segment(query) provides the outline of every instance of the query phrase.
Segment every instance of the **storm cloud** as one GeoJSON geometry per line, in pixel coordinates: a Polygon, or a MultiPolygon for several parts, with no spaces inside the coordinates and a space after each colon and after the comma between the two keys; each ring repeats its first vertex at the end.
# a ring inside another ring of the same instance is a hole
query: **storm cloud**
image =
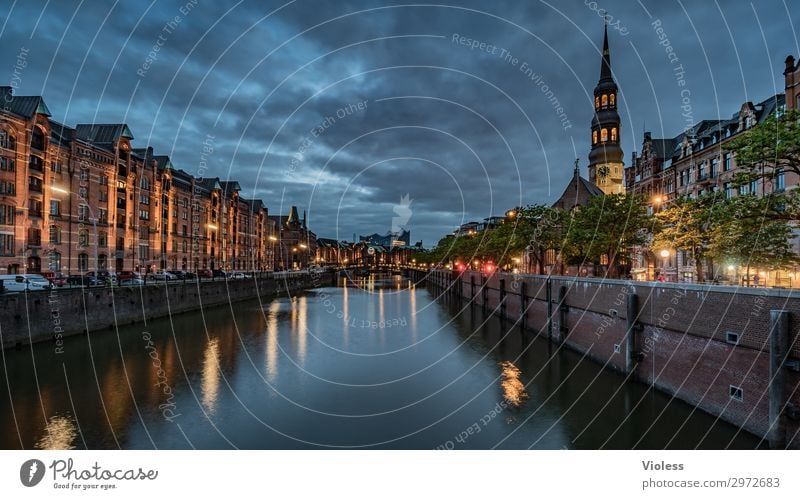
{"type": "Polygon", "coordinates": [[[170,155],[176,167],[191,173],[240,180],[245,196],[263,198],[273,215],[295,205],[308,211],[310,227],[320,236],[351,240],[352,235],[389,231],[395,207],[407,193],[412,200],[408,229],[428,247],[460,223],[503,213],[510,206],[555,200],[571,174],[576,156],[586,176],[592,89],[599,75],[604,12],[608,12],[612,65],[620,90],[620,111],[626,163],[648,129],[655,136],[677,136],[689,121],[730,117],[744,101],[758,102],[783,90],[783,59],[800,51],[793,26],[798,24],[797,10],[780,1],[674,2],[670,1],[466,2],[414,6],[392,1],[213,2],[200,0],[138,2],[72,1],[49,2],[28,0],[5,5],[1,32],[3,85],[15,78],[17,95],[43,95],[55,120],[66,124],[127,122],[134,134],[136,147],[153,146],[157,153],[170,155]],[[25,49],[27,65],[15,74],[16,54],[25,49]],[[210,140],[215,152],[201,160],[202,144],[210,140]],[[680,65],[685,86],[679,87],[676,65],[680,65]]]}

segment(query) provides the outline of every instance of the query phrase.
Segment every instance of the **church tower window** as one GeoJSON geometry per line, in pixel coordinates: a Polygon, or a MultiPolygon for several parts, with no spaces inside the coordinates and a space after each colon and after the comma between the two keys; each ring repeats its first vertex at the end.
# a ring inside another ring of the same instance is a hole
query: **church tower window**
{"type": "Polygon", "coordinates": [[[603,93],[601,103],[602,101],[602,107],[607,107],[608,105],[608,97],[605,93],[604,95],[603,93]]]}
{"type": "Polygon", "coordinates": [[[607,142],[608,138],[608,130],[605,128],[604,127],[601,131],[601,142],[607,142]]]}

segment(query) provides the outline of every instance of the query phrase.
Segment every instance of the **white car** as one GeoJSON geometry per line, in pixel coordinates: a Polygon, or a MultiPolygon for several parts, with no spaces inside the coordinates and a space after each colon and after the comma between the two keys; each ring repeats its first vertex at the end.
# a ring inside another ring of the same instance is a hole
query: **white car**
{"type": "Polygon", "coordinates": [[[48,290],[52,288],[52,283],[42,276],[37,274],[12,274],[10,275],[4,275],[0,276],[5,292],[14,292],[35,291],[48,290]]]}
{"type": "Polygon", "coordinates": [[[228,274],[227,278],[231,280],[241,280],[246,278],[247,277],[244,273],[240,272],[232,272],[228,274]]]}
{"type": "Polygon", "coordinates": [[[162,270],[158,270],[149,275],[149,278],[153,280],[159,280],[168,281],[177,279],[175,275],[169,272],[162,270]]]}

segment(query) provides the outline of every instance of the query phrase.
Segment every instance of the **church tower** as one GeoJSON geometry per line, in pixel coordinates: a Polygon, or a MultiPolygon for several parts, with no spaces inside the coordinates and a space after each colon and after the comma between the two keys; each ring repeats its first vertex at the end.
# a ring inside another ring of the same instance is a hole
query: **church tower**
{"type": "Polygon", "coordinates": [[[611,72],[610,57],[607,29],[607,25],[604,30],[603,53],[602,51],[600,78],[594,90],[594,107],[595,113],[591,123],[591,150],[589,154],[589,173],[590,181],[597,185],[605,194],[624,193],[623,176],[623,152],[620,146],[620,118],[617,111],[618,95],[618,89],[611,72]]]}

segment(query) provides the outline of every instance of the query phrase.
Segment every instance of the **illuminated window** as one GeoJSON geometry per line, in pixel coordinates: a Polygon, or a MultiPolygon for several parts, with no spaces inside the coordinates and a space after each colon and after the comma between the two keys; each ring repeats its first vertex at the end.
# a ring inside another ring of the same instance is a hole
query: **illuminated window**
{"type": "Polygon", "coordinates": [[[617,140],[617,130],[615,127],[611,129],[611,140],[612,142],[616,142],[617,140]]]}
{"type": "Polygon", "coordinates": [[[613,106],[615,105],[615,94],[611,93],[609,97],[610,101],[610,105],[613,106]]]}
{"type": "Polygon", "coordinates": [[[595,108],[598,109],[599,109],[600,105],[599,98],[597,95],[595,98],[595,108]]]}
{"type": "Polygon", "coordinates": [[[602,106],[605,107],[608,105],[608,96],[604,94],[603,96],[602,94],[602,106]]]}
{"type": "Polygon", "coordinates": [[[601,131],[601,142],[606,142],[608,139],[608,130],[605,128],[604,127],[601,131]]]}
{"type": "Polygon", "coordinates": [[[596,144],[598,141],[598,136],[597,131],[593,131],[592,136],[593,144],[596,144]]]}

